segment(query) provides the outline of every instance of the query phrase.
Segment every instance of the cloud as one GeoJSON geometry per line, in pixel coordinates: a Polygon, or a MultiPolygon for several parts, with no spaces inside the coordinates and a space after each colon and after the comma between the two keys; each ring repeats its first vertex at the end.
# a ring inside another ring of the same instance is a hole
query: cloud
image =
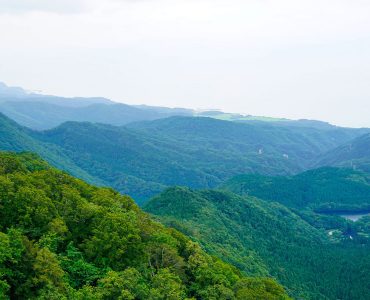
{"type": "Polygon", "coordinates": [[[60,14],[69,13],[78,13],[84,11],[88,9],[88,5],[86,0],[0,0],[0,14],[20,14],[34,12],[45,12],[62,13],[60,14]]]}

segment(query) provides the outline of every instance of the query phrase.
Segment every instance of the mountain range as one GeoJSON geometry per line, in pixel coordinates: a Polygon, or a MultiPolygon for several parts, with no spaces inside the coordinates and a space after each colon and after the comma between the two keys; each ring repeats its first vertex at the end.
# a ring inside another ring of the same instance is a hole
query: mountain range
{"type": "Polygon", "coordinates": [[[370,129],[345,128],[314,120],[291,120],[226,113],[214,110],[204,111],[117,103],[105,98],[67,98],[30,93],[20,88],[9,87],[0,83],[0,152],[0,160],[0,298],[6,294],[11,299],[26,295],[31,299],[261,299],[367,299],[370,263],[370,216],[365,216],[370,210],[370,129]],[[340,217],[343,213],[364,215],[356,222],[340,217]]]}
{"type": "Polygon", "coordinates": [[[335,128],[322,130],[308,127],[284,127],[272,125],[268,123],[239,123],[201,117],[172,117],[158,120],[132,123],[125,126],[115,126],[103,124],[80,122],[67,122],[53,129],[42,131],[36,131],[21,126],[4,116],[0,116],[1,149],[6,150],[36,152],[53,165],[92,183],[111,186],[123,193],[130,194],[139,202],[145,201],[168,186],[181,185],[197,188],[213,188],[235,175],[247,173],[256,173],[268,175],[286,175],[293,174],[306,170],[324,153],[362,134],[362,130],[335,128]]]}

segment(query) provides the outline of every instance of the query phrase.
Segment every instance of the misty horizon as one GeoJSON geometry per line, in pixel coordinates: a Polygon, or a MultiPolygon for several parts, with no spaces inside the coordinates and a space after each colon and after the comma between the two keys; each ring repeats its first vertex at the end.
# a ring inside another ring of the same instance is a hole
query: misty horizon
{"type": "Polygon", "coordinates": [[[370,79],[370,3],[366,1],[333,0],[296,2],[291,0],[271,1],[180,0],[176,1],[162,0],[120,1],[114,0],[98,1],[94,0],[62,1],[44,1],[0,0],[0,35],[2,42],[0,61],[0,78],[12,86],[18,86],[48,94],[69,97],[90,97],[103,96],[116,101],[135,105],[143,103],[154,106],[208,109],[212,108],[235,113],[293,119],[308,119],[323,120],[340,126],[359,127],[370,127],[370,90],[368,86],[370,79]]]}

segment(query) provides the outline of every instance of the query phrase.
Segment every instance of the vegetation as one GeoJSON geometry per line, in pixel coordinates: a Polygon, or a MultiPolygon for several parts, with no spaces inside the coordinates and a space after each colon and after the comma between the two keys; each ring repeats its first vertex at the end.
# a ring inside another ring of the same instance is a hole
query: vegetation
{"type": "Polygon", "coordinates": [[[324,152],[358,135],[357,131],[335,127],[323,130],[314,128],[304,127],[274,126],[265,122],[244,124],[205,118],[176,117],[149,122],[132,124],[128,127],[118,127],[99,124],[68,122],[54,129],[42,132],[32,131],[18,125],[4,116],[0,115],[0,149],[15,151],[32,151],[37,153],[54,166],[93,184],[110,186],[125,194],[133,196],[137,202],[142,203],[168,186],[181,185],[197,188],[213,188],[235,175],[246,173],[257,173],[269,175],[283,175],[295,173],[307,168],[316,155],[324,152]]]}
{"type": "Polygon", "coordinates": [[[279,176],[275,177],[249,174],[236,176],[225,183],[220,188],[226,190],[242,195],[251,195],[265,200],[278,202],[292,208],[300,209],[305,209],[309,208],[317,211],[354,210],[370,209],[370,175],[359,171],[355,171],[351,169],[344,169],[327,167],[304,172],[295,176],[279,176]]]}
{"type": "Polygon", "coordinates": [[[235,268],[214,257],[208,255],[196,244],[175,230],[165,228],[139,209],[129,197],[123,196],[111,189],[94,187],[53,168],[33,154],[26,153],[20,154],[0,153],[0,299],[192,299],[288,299],[282,287],[270,278],[245,277],[235,268]]]}
{"type": "Polygon", "coordinates": [[[365,171],[370,173],[370,134],[367,133],[350,141],[347,143],[329,151],[324,155],[318,159],[315,166],[322,166],[327,165],[344,167],[361,170],[365,171]]]}
{"type": "MultiPolygon", "coordinates": [[[[285,286],[292,297],[298,299],[366,299],[370,293],[370,287],[365,283],[370,281],[369,273],[370,263],[370,239],[355,236],[352,240],[348,235],[342,235],[343,239],[333,239],[323,227],[330,224],[322,220],[322,226],[313,227],[314,219],[309,219],[308,215],[303,218],[278,203],[271,203],[250,197],[242,197],[228,192],[218,191],[193,191],[187,188],[170,188],[152,199],[144,206],[145,210],[155,215],[164,223],[183,232],[202,245],[207,251],[216,255],[236,266],[248,275],[270,275],[275,277],[285,286]]],[[[368,229],[368,221],[360,225],[368,229]]],[[[345,221],[343,226],[349,225],[345,221]]]]}
{"type": "Polygon", "coordinates": [[[181,185],[197,188],[213,188],[232,176],[243,173],[282,174],[290,174],[304,169],[313,157],[335,146],[341,141],[345,141],[352,136],[353,132],[339,129],[325,130],[278,127],[266,124],[241,124],[207,118],[197,118],[176,117],[145,123],[137,123],[127,127],[117,127],[99,124],[69,122],[49,131],[32,134],[33,138],[60,147],[73,163],[94,177],[99,179],[123,193],[130,194],[141,203],[168,186],[181,185]]]}

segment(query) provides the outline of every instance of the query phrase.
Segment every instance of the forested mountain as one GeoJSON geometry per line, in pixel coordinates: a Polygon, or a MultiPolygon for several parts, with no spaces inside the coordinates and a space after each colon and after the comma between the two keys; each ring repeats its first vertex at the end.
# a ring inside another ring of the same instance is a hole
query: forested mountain
{"type": "Polygon", "coordinates": [[[99,188],[92,186],[50,167],[36,156],[28,153],[22,154],[0,153],[0,299],[7,299],[188,299],[288,299],[282,287],[270,278],[245,277],[236,269],[218,259],[208,255],[196,244],[175,230],[166,228],[154,221],[139,209],[129,197],[121,195],[111,189],[99,188]]]}
{"type": "Polygon", "coordinates": [[[145,210],[155,215],[164,223],[185,233],[201,244],[208,251],[228,261],[238,267],[246,274],[269,274],[277,278],[281,283],[287,287],[289,293],[296,299],[367,299],[370,292],[370,287],[365,283],[370,281],[369,273],[370,263],[370,244],[368,239],[334,241],[324,230],[315,228],[296,214],[280,204],[267,202],[251,197],[242,197],[227,192],[215,191],[193,191],[187,188],[171,188],[150,200],[144,207],[145,210]]]}
{"type": "Polygon", "coordinates": [[[350,169],[340,168],[323,167],[318,169],[310,170],[295,176],[268,176],[248,174],[235,176],[235,177],[222,184],[220,188],[226,190],[242,195],[248,195],[258,197],[265,200],[278,202],[292,208],[301,209],[309,208],[316,210],[353,210],[370,209],[370,175],[362,172],[350,169]]]}
{"type": "Polygon", "coordinates": [[[1,150],[30,150],[39,154],[49,162],[56,166],[90,182],[111,186],[134,197],[137,201],[142,202],[170,185],[184,185],[193,188],[213,188],[235,175],[245,173],[256,173],[272,175],[296,173],[307,168],[312,160],[317,155],[351,139],[357,132],[352,130],[337,128],[330,130],[322,130],[311,128],[288,128],[269,125],[264,123],[244,124],[199,117],[173,117],[150,122],[135,123],[125,127],[88,123],[68,122],[54,129],[39,132],[30,130],[20,126],[0,114],[0,123],[1,150]]]}
{"type": "Polygon", "coordinates": [[[370,173],[370,134],[367,133],[348,142],[328,152],[318,159],[317,166],[322,166],[327,165],[345,167],[362,170],[370,173]]]}
{"type": "Polygon", "coordinates": [[[34,138],[60,146],[72,161],[91,175],[98,177],[120,191],[131,195],[141,202],[166,187],[173,185],[184,185],[193,188],[212,188],[234,175],[247,172],[267,174],[290,174],[303,169],[315,155],[328,149],[352,136],[353,131],[320,131],[315,129],[299,130],[273,127],[261,124],[241,124],[207,118],[174,117],[151,122],[137,123],[127,127],[114,127],[108,125],[70,122],[48,131],[33,134],[34,138]]]}
{"type": "Polygon", "coordinates": [[[103,184],[101,180],[92,176],[73,163],[64,152],[64,150],[56,145],[45,143],[32,137],[32,131],[19,125],[0,113],[0,150],[17,151],[31,151],[37,153],[51,164],[56,167],[61,169],[67,171],[74,176],[85,179],[92,183],[103,184]]]}

